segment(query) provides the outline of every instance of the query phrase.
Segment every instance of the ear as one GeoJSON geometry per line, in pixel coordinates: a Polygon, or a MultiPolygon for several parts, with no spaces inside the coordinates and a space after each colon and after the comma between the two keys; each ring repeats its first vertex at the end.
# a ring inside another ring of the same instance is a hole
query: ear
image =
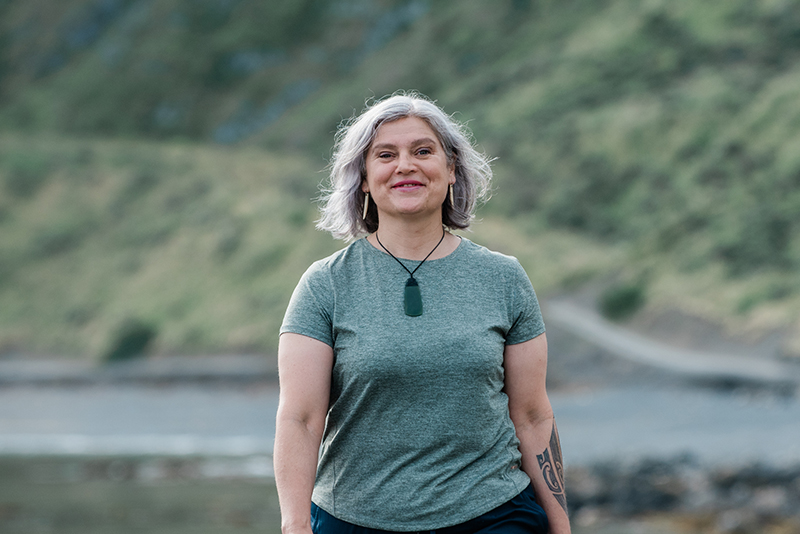
{"type": "Polygon", "coordinates": [[[361,188],[362,192],[367,193],[369,192],[369,188],[368,184],[366,180],[362,180],[361,184],[361,188]]]}

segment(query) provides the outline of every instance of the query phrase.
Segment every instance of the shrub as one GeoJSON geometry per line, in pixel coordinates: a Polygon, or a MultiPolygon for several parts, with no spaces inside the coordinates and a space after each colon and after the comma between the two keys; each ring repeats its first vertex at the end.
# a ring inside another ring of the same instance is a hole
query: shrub
{"type": "Polygon", "coordinates": [[[631,316],[642,307],[645,301],[644,287],[640,284],[622,284],[609,287],[601,294],[599,303],[601,313],[606,317],[612,320],[621,320],[631,316]]]}
{"type": "Polygon", "coordinates": [[[115,362],[128,360],[144,356],[150,345],[157,335],[156,327],[138,320],[130,320],[123,323],[118,329],[111,342],[107,351],[104,356],[105,361],[110,362],[115,362]]]}

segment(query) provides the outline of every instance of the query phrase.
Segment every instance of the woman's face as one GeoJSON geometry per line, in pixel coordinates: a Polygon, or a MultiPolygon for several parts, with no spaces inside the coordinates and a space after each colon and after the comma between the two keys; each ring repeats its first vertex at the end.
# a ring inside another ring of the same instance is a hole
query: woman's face
{"type": "Polygon", "coordinates": [[[437,217],[440,222],[442,205],[446,197],[449,184],[455,182],[454,168],[448,164],[445,152],[435,133],[424,120],[413,116],[382,124],[366,155],[366,179],[362,184],[362,190],[370,194],[377,207],[379,220],[400,217],[406,218],[437,217]]]}

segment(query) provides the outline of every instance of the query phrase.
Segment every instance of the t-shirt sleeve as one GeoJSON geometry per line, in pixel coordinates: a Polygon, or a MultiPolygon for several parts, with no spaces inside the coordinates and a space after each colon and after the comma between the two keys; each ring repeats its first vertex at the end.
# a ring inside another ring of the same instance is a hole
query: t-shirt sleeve
{"type": "Polygon", "coordinates": [[[332,322],[333,310],[333,290],[330,275],[326,265],[321,262],[313,263],[303,275],[293,293],[286,311],[280,330],[280,334],[288,332],[304,335],[321,341],[332,347],[334,343],[332,322]]]}
{"type": "Polygon", "coordinates": [[[509,279],[512,285],[511,292],[512,297],[510,309],[511,319],[511,327],[506,335],[506,344],[510,345],[524,342],[534,338],[545,332],[545,327],[536,295],[532,285],[525,271],[518,261],[514,260],[512,273],[509,279]]]}

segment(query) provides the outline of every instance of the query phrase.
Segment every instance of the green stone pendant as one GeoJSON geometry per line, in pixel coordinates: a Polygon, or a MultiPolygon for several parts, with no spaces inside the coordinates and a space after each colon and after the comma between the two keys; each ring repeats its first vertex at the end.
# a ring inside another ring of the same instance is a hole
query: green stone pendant
{"type": "Polygon", "coordinates": [[[404,306],[405,314],[412,317],[421,316],[423,311],[422,304],[421,295],[418,283],[412,276],[406,282],[404,293],[404,306]]]}

